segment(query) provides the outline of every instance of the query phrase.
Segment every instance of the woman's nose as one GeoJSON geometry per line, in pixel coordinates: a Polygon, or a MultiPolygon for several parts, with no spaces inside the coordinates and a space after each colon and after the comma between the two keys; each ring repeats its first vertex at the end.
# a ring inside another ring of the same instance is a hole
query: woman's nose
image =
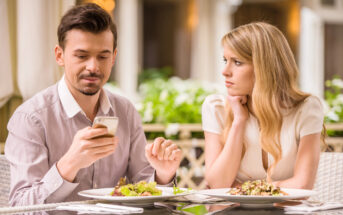
{"type": "Polygon", "coordinates": [[[230,69],[228,65],[229,64],[227,64],[222,71],[222,75],[225,76],[231,76],[232,74],[230,69]]]}

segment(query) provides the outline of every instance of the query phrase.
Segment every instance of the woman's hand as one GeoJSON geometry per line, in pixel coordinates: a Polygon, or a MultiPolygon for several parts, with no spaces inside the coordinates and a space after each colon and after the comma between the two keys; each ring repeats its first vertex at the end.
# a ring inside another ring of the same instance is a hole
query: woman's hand
{"type": "Polygon", "coordinates": [[[245,121],[248,119],[249,115],[247,104],[248,98],[247,96],[232,96],[228,94],[227,98],[230,106],[232,110],[234,117],[234,122],[240,122],[245,121]]]}

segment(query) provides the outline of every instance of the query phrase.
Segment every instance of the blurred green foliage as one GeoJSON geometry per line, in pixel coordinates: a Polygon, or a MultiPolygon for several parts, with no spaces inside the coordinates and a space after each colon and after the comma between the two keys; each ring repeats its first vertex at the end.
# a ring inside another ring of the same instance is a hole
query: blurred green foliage
{"type": "MultiPolygon", "coordinates": [[[[327,107],[326,106],[325,122],[330,123],[339,123],[343,122],[343,93],[342,95],[343,89],[343,80],[338,77],[336,77],[331,80],[326,81],[325,83],[326,87],[325,94],[325,100],[327,107]]],[[[336,131],[328,130],[327,133],[330,136],[343,136],[343,132],[341,131],[336,131]]]]}
{"type": "Polygon", "coordinates": [[[161,79],[156,79],[144,82],[139,87],[139,92],[142,98],[141,102],[137,103],[136,107],[142,117],[142,121],[145,123],[159,123],[163,124],[174,123],[201,123],[201,107],[204,100],[209,94],[212,94],[217,92],[216,88],[209,85],[205,85],[199,82],[190,80],[184,80],[174,77],[167,80],[161,79]]]}
{"type": "Polygon", "coordinates": [[[145,82],[157,79],[161,79],[166,80],[172,76],[173,72],[172,68],[170,67],[164,67],[160,68],[151,68],[145,69],[139,74],[138,79],[138,86],[145,82]]]}
{"type": "MultiPolygon", "coordinates": [[[[147,139],[154,139],[155,137],[162,136],[171,139],[177,139],[179,133],[178,124],[187,123],[201,123],[201,114],[202,104],[207,96],[214,93],[222,92],[222,89],[215,84],[206,82],[201,82],[193,80],[185,80],[175,77],[167,78],[170,73],[169,68],[165,68],[160,71],[164,74],[161,78],[147,79],[141,83],[138,90],[140,95],[141,100],[135,105],[142,118],[143,123],[158,123],[167,125],[167,128],[164,134],[160,132],[146,132],[147,139]]],[[[203,133],[192,133],[192,137],[197,138],[203,138],[203,133]]],[[[152,74],[160,70],[150,70],[152,74]]],[[[157,77],[157,75],[152,75],[151,76],[157,77]]]]}

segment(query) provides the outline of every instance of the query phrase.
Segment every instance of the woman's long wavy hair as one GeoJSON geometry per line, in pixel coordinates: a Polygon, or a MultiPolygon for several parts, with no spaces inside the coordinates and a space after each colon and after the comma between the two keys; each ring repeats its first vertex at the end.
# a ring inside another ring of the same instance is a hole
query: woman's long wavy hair
{"type": "MultiPolygon", "coordinates": [[[[282,149],[280,143],[280,133],[283,121],[283,117],[282,112],[296,108],[310,95],[299,90],[297,86],[298,70],[294,57],[287,41],[283,34],[275,27],[269,24],[261,22],[257,22],[241,26],[231,31],[222,38],[222,45],[228,48],[240,58],[247,62],[252,63],[254,69],[255,81],[252,93],[252,103],[253,113],[258,120],[260,131],[260,137],[259,141],[263,150],[269,153],[273,156],[275,162],[267,169],[267,180],[271,182],[271,175],[275,166],[281,158],[282,154],[282,149]]],[[[226,126],[223,133],[223,144],[225,144],[234,117],[231,108],[227,106],[228,115],[226,126]]],[[[243,152],[242,156],[243,158],[246,146],[243,146],[243,152]]]]}

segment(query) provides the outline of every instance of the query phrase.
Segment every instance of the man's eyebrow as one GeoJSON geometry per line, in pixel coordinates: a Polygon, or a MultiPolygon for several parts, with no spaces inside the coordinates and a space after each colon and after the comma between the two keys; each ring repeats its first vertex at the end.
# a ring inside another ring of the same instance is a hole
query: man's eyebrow
{"type": "MultiPolygon", "coordinates": [[[[78,49],[74,50],[74,52],[88,53],[88,51],[81,49],[78,49]]],[[[109,50],[104,50],[99,53],[103,54],[108,53],[113,53],[109,50]]]]}
{"type": "Polygon", "coordinates": [[[113,53],[109,50],[104,50],[99,53],[113,53]]]}
{"type": "Polygon", "coordinates": [[[81,49],[77,49],[73,51],[76,52],[88,53],[88,51],[81,49]]]}

